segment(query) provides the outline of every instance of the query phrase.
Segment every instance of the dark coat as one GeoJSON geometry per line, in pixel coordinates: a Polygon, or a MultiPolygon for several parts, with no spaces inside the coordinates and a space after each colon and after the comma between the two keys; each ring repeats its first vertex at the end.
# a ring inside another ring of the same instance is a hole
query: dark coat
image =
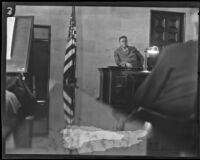
{"type": "Polygon", "coordinates": [[[135,94],[135,105],[153,109],[161,113],[173,116],[179,116],[183,117],[188,116],[193,113],[195,108],[197,97],[197,79],[198,61],[197,63],[198,57],[198,42],[193,41],[189,41],[185,43],[180,43],[171,45],[165,48],[162,53],[161,53],[156,65],[152,72],[145,80],[137,90],[135,94]]]}
{"type": "Polygon", "coordinates": [[[6,89],[11,92],[14,93],[22,105],[22,108],[24,116],[31,115],[34,113],[34,106],[37,104],[36,99],[29,88],[27,84],[21,79],[22,78],[18,76],[14,76],[12,77],[6,76],[6,89]]]}

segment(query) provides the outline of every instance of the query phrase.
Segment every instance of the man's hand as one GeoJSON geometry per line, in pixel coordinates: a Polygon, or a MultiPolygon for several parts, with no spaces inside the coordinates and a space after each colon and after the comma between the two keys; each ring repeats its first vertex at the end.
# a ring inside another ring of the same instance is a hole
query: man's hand
{"type": "Polygon", "coordinates": [[[133,67],[131,63],[125,62],[121,62],[120,65],[122,67],[132,68],[133,67]]]}
{"type": "Polygon", "coordinates": [[[123,131],[125,127],[126,119],[126,118],[122,116],[123,117],[118,117],[116,120],[116,124],[113,126],[115,131],[123,131]]]}
{"type": "Polygon", "coordinates": [[[125,129],[125,125],[127,120],[124,118],[120,118],[117,123],[116,130],[119,131],[123,131],[125,129]]]}
{"type": "Polygon", "coordinates": [[[126,62],[121,62],[120,65],[122,67],[126,67],[126,62]]]}
{"type": "Polygon", "coordinates": [[[114,126],[114,130],[119,131],[123,131],[125,128],[126,122],[133,120],[133,119],[135,115],[136,114],[137,114],[140,109],[140,107],[134,107],[134,108],[129,115],[125,116],[122,114],[119,113],[121,112],[115,112],[117,111],[113,110],[113,115],[116,119],[116,124],[114,126]]]}
{"type": "Polygon", "coordinates": [[[127,62],[126,65],[127,68],[132,68],[133,67],[132,64],[131,64],[127,62]]]}

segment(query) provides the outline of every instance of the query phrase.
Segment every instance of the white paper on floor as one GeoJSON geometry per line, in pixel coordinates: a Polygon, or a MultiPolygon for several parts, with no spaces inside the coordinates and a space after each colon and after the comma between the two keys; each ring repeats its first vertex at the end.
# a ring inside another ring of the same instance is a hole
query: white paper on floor
{"type": "Polygon", "coordinates": [[[62,130],[61,133],[63,136],[63,144],[66,149],[70,149],[75,150],[79,153],[87,153],[95,151],[104,151],[111,148],[116,147],[129,147],[135,144],[142,142],[142,139],[137,139],[140,138],[144,137],[148,134],[146,130],[126,131],[113,131],[105,130],[91,126],[92,127],[82,126],[78,126],[74,125],[62,130]]]}

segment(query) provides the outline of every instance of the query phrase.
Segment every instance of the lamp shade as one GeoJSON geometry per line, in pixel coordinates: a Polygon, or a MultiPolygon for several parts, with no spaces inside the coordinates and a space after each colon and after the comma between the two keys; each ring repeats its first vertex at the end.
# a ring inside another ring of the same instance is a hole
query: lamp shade
{"type": "Polygon", "coordinates": [[[147,53],[150,55],[155,55],[159,54],[159,50],[157,46],[151,46],[153,47],[148,47],[147,49],[147,53]]]}

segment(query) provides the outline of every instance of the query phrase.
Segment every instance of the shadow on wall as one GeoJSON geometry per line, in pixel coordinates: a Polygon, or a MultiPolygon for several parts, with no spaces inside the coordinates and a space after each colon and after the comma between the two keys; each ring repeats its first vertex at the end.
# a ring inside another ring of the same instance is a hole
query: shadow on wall
{"type": "Polygon", "coordinates": [[[58,82],[54,80],[52,81],[50,81],[50,103],[51,105],[49,109],[49,119],[50,127],[52,130],[56,130],[56,131],[61,129],[64,128],[65,124],[64,117],[64,112],[63,105],[64,107],[63,96],[63,85],[58,82]]]}

